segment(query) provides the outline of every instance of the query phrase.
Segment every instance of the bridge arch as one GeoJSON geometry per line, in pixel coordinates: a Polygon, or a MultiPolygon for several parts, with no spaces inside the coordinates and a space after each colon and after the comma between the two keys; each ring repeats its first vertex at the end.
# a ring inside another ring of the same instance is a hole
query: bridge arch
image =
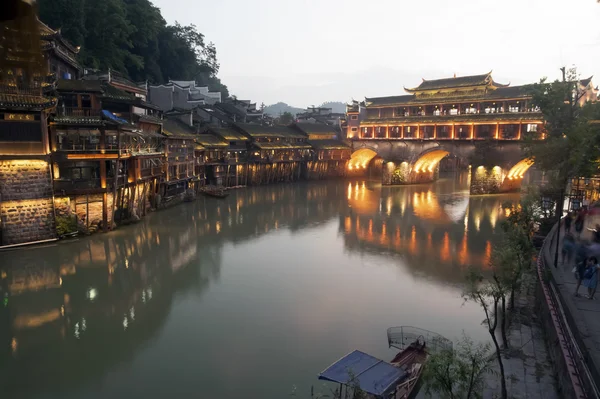
{"type": "Polygon", "coordinates": [[[351,158],[348,162],[348,170],[355,170],[366,169],[369,164],[378,154],[377,152],[372,149],[368,148],[360,148],[352,153],[351,158]]]}

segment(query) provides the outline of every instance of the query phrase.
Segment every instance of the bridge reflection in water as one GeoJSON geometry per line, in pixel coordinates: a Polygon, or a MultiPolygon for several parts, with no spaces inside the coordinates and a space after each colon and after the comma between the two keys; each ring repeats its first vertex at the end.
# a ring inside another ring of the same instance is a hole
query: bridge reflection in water
{"type": "MultiPolygon", "coordinates": [[[[364,255],[381,259],[389,275],[404,279],[405,270],[420,281],[421,290],[461,284],[461,270],[471,264],[485,267],[498,234],[502,202],[517,199],[517,195],[469,197],[467,174],[427,185],[391,187],[368,181],[324,182],[251,188],[235,191],[225,200],[204,199],[150,215],[139,223],[114,232],[26,250],[1,253],[0,278],[0,391],[8,397],[96,398],[117,395],[159,397],[200,395],[226,398],[249,397],[279,398],[288,394],[292,385],[311,387],[315,373],[349,345],[364,345],[365,351],[386,346],[373,329],[384,330],[398,314],[398,294],[385,285],[386,276],[372,269],[357,271],[364,255]],[[359,291],[366,299],[357,308],[347,306],[356,295],[345,288],[358,286],[367,279],[373,279],[359,291]],[[278,385],[264,383],[266,373],[277,373],[278,385]],[[392,292],[391,297],[372,294],[379,288],[392,292]],[[295,365],[288,370],[275,367],[285,362],[295,365]],[[353,267],[354,272],[344,276],[344,269],[353,267]],[[359,315],[370,323],[357,322],[359,315]],[[335,343],[328,339],[335,330],[335,343]]],[[[432,299],[422,310],[431,312],[458,295],[454,291],[432,299]]],[[[462,308],[454,318],[471,321],[470,312],[462,308]]],[[[473,324],[479,327],[478,309],[473,324]]],[[[437,330],[446,333],[444,325],[437,330]]]]}
{"type": "Polygon", "coordinates": [[[502,203],[518,201],[519,195],[515,194],[469,197],[468,175],[462,175],[457,179],[443,179],[433,185],[416,185],[400,187],[384,187],[364,181],[352,182],[347,185],[348,211],[340,215],[340,231],[344,233],[345,245],[350,252],[367,252],[384,256],[395,255],[402,256],[414,274],[428,275],[448,281],[461,282],[464,269],[470,266],[488,268],[493,242],[499,239],[500,229],[499,222],[503,216],[502,203]]]}

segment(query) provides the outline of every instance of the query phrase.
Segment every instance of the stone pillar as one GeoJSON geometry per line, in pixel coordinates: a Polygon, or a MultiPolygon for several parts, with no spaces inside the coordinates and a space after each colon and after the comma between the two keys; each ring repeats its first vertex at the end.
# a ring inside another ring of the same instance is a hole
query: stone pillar
{"type": "Polygon", "coordinates": [[[502,185],[506,177],[507,171],[506,169],[499,166],[491,167],[478,166],[478,167],[471,167],[471,177],[470,194],[475,195],[500,193],[502,189],[502,185]]]}

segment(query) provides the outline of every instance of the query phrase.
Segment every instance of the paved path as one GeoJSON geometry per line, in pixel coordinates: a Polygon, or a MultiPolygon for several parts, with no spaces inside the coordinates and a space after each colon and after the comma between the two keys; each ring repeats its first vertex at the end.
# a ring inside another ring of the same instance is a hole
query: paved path
{"type": "MultiPolygon", "coordinates": [[[[581,297],[574,297],[576,282],[575,275],[571,272],[574,264],[565,264],[559,263],[557,268],[554,267],[554,256],[556,245],[556,239],[553,239],[549,247],[549,251],[545,255],[547,269],[551,271],[564,304],[565,308],[565,312],[569,313],[573,319],[584,346],[581,350],[588,353],[588,364],[598,370],[600,370],[600,290],[596,294],[596,299],[592,300],[587,299],[582,295],[587,293],[587,288],[582,286],[579,290],[581,297]]],[[[593,226],[597,223],[600,223],[600,216],[588,217],[587,226],[593,226]]],[[[583,238],[591,239],[591,233],[586,230],[583,238]]],[[[561,229],[560,245],[561,244],[564,231],[565,230],[561,229]]]]}
{"type": "MultiPolygon", "coordinates": [[[[510,350],[503,356],[503,362],[507,383],[507,391],[509,398],[538,399],[558,399],[553,373],[542,330],[541,323],[533,310],[535,306],[535,290],[537,282],[535,275],[527,275],[523,285],[522,290],[517,301],[509,334],[509,340],[510,350]]],[[[500,386],[497,378],[490,376],[486,382],[486,387],[483,394],[484,398],[500,398],[500,386]]],[[[497,363],[493,363],[498,371],[497,363]]]]}

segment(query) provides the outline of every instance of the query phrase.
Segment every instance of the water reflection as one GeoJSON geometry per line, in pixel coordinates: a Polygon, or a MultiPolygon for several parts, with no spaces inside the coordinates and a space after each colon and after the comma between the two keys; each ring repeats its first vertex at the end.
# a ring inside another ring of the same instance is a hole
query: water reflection
{"type": "MultiPolygon", "coordinates": [[[[255,361],[256,347],[275,356],[263,367],[274,367],[277,349],[286,353],[296,346],[285,339],[299,340],[310,337],[310,346],[303,348],[288,386],[299,383],[296,376],[307,372],[311,380],[327,353],[318,337],[360,315],[383,315],[371,323],[381,329],[390,322],[390,312],[383,309],[379,301],[389,302],[366,291],[362,295],[370,299],[346,315],[339,313],[340,306],[347,309],[345,295],[330,289],[329,282],[337,284],[340,278],[334,268],[352,261],[356,254],[377,256],[400,277],[405,269],[415,277],[441,286],[461,282],[460,270],[470,264],[486,266],[502,215],[501,203],[516,196],[468,197],[468,180],[461,177],[426,185],[391,188],[367,181],[335,182],[269,186],[235,191],[225,200],[203,199],[151,215],[140,223],[106,234],[53,245],[0,254],[0,290],[0,390],[10,397],[36,397],[42,394],[54,397],[103,397],[95,385],[107,380],[120,392],[130,389],[128,378],[146,378],[139,368],[151,364],[167,377],[163,395],[173,393],[172,381],[184,378],[169,369],[187,361],[193,367],[204,367],[205,376],[181,381],[181,392],[189,397],[193,384],[205,384],[204,390],[220,397],[240,397],[240,392],[256,397],[268,397],[268,386],[259,377],[272,370],[247,371],[247,367],[233,366],[223,352],[255,361]],[[307,275],[289,274],[287,252],[297,245],[305,245],[308,258],[324,264],[305,265],[307,275]],[[185,329],[205,335],[206,342],[195,336],[192,341],[196,356],[189,359],[185,329]],[[260,243],[263,238],[275,243],[269,250],[254,254],[246,243],[260,243]],[[239,335],[244,323],[258,322],[273,330],[244,331],[244,340],[239,335]],[[227,383],[246,378],[246,390],[254,380],[256,392],[241,391],[227,383]],[[141,352],[154,361],[135,363],[141,352]],[[121,365],[136,363],[138,370],[123,370],[121,365]],[[328,298],[315,305],[311,298],[328,298]],[[199,319],[199,307],[203,306],[204,318],[199,319]],[[228,343],[214,344],[222,337],[228,343]],[[219,318],[220,326],[209,327],[219,318]],[[306,231],[316,232],[307,238],[306,231]]],[[[372,336],[372,332],[352,329],[339,338],[341,343],[372,336]]],[[[150,396],[161,397],[155,384],[147,382],[150,396]]],[[[354,274],[341,278],[355,285],[354,274]]],[[[271,397],[280,397],[290,392],[274,392],[271,397]]]]}
{"type": "Polygon", "coordinates": [[[446,281],[462,282],[461,269],[472,265],[484,268],[489,266],[493,241],[498,239],[498,220],[503,217],[502,203],[518,200],[518,194],[469,197],[468,180],[446,178],[432,185],[419,185],[396,188],[369,187],[367,182],[349,183],[347,187],[349,208],[346,212],[340,215],[340,229],[344,234],[346,249],[351,252],[370,252],[385,256],[398,255],[404,258],[412,273],[446,281]]]}

